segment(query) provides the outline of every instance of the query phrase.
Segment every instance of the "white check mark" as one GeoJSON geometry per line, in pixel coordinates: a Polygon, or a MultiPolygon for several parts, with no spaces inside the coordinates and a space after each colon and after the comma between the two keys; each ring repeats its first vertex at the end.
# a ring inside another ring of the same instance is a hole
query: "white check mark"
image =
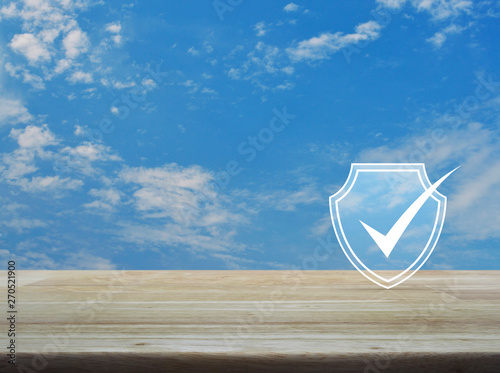
{"type": "Polygon", "coordinates": [[[388,258],[397,243],[412,220],[430,196],[444,180],[461,166],[459,166],[445,175],[437,181],[417,198],[412,204],[401,216],[392,227],[389,232],[385,235],[382,234],[373,228],[369,226],[360,220],[361,223],[375,242],[385,255],[388,258]]]}

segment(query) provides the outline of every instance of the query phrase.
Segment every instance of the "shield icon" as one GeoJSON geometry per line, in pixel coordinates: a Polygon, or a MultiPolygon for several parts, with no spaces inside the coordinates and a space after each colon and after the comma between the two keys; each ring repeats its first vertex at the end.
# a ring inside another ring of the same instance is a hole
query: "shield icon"
{"type": "Polygon", "coordinates": [[[438,192],[437,188],[454,170],[444,176],[433,184],[428,180],[424,163],[353,163],[347,180],[341,189],[330,197],[330,212],[335,233],[343,251],[355,268],[371,281],[387,289],[397,286],[417,272],[427,260],[436,246],[443,226],[446,209],[446,197],[438,192]]]}

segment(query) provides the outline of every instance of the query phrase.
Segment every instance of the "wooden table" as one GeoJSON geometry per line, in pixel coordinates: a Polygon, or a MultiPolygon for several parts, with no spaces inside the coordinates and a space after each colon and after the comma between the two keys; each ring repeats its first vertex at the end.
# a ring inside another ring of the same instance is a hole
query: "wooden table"
{"type": "MultiPolygon", "coordinates": [[[[16,345],[17,370],[6,364],[5,355],[7,343],[5,317],[7,310],[3,301],[2,364],[1,371],[28,372],[277,372],[500,372],[500,271],[421,271],[397,288],[386,290],[371,283],[356,271],[18,271],[16,345]]],[[[4,295],[6,281],[2,281],[4,295]]]]}

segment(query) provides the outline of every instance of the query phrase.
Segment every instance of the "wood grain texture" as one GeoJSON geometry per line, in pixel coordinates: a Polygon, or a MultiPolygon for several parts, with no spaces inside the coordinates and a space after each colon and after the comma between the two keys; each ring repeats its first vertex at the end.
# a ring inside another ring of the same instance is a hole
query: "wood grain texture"
{"type": "Polygon", "coordinates": [[[349,372],[500,372],[500,271],[422,271],[395,289],[385,290],[371,283],[355,271],[18,271],[18,365],[28,372],[349,372]]]}

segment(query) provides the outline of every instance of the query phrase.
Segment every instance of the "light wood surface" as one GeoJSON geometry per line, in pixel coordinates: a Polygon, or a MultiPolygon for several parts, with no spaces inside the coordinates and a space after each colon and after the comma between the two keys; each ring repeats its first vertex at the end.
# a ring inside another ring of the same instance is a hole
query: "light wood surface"
{"type": "MultiPolygon", "coordinates": [[[[17,363],[27,372],[324,372],[500,372],[500,271],[421,271],[400,286],[387,291],[371,283],[356,271],[18,271],[17,363]]],[[[1,312],[6,316],[6,301],[1,312]]]]}

